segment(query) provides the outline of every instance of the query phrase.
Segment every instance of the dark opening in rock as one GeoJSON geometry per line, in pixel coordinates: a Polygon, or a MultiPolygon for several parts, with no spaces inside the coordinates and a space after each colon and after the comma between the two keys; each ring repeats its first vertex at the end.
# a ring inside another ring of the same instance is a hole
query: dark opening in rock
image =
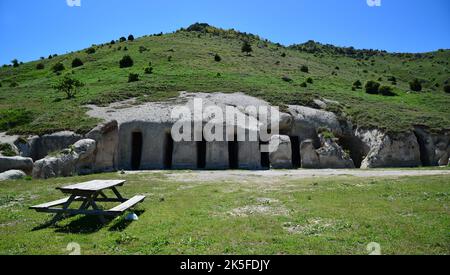
{"type": "Polygon", "coordinates": [[[142,156],[143,141],[143,137],[141,132],[136,132],[132,133],[132,149],[131,162],[131,166],[132,170],[136,170],[140,169],[142,156]]]}
{"type": "MultiPolygon", "coordinates": [[[[262,169],[270,169],[270,156],[268,152],[261,152],[261,165],[262,169]]],[[[261,142],[260,147],[261,149],[264,146],[268,146],[268,143],[261,142]]]]}
{"type": "Polygon", "coordinates": [[[292,164],[294,169],[297,169],[301,167],[300,145],[300,143],[299,137],[296,137],[298,136],[293,137],[291,135],[290,140],[291,138],[292,156],[292,164]]]}
{"type": "Polygon", "coordinates": [[[164,169],[171,169],[172,167],[172,159],[174,143],[173,139],[170,133],[167,133],[165,138],[164,159],[164,169]]]}
{"type": "Polygon", "coordinates": [[[197,168],[200,169],[205,169],[206,167],[206,141],[204,140],[197,142],[197,168]]]}
{"type": "Polygon", "coordinates": [[[236,138],[235,137],[235,141],[230,141],[228,142],[229,160],[229,168],[232,169],[238,169],[239,167],[239,144],[236,140],[236,138]]]}

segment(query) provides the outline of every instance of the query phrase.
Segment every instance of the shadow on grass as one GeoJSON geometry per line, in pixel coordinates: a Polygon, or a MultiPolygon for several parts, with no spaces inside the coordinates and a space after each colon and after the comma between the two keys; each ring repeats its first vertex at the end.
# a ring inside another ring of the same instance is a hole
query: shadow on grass
{"type": "MultiPolygon", "coordinates": [[[[97,216],[81,216],[75,219],[64,225],[60,225],[56,224],[52,221],[47,222],[32,229],[32,231],[37,231],[52,227],[56,228],[55,232],[60,233],[83,234],[88,234],[95,233],[115,221],[113,225],[110,227],[109,231],[116,231],[120,232],[126,229],[133,221],[127,221],[125,218],[127,214],[125,214],[118,218],[105,217],[106,222],[102,223],[97,216]]],[[[134,212],[137,216],[141,216],[146,210],[135,210],[134,212]]],[[[64,218],[57,221],[60,222],[64,220],[64,218]]]]}
{"type": "MultiPolygon", "coordinates": [[[[129,221],[125,219],[125,216],[122,216],[118,221],[109,228],[109,232],[110,231],[120,232],[126,229],[133,221],[129,221]]],[[[145,214],[145,210],[136,210],[132,212],[129,213],[135,213],[139,218],[144,212],[145,214]]]]}

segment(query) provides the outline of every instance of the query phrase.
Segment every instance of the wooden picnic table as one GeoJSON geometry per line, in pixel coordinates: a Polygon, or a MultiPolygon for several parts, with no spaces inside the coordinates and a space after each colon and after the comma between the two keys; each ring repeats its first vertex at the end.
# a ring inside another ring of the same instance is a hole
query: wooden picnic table
{"type": "Polygon", "coordinates": [[[127,181],[123,180],[94,180],[92,181],[56,188],[62,192],[62,193],[70,195],[69,197],[59,200],[34,206],[29,208],[35,210],[38,212],[51,213],[55,213],[56,215],[50,223],[53,224],[65,215],[91,215],[98,216],[102,222],[105,222],[105,216],[112,216],[114,217],[122,215],[124,212],[145,200],[145,196],[135,196],[130,199],[125,199],[116,188],[124,185],[127,181]],[[98,207],[97,202],[117,202],[122,204],[108,210],[103,210],[98,207]],[[74,201],[81,201],[82,203],[78,209],[71,209],[70,206],[74,201]],[[104,191],[112,190],[115,195],[114,199],[107,197],[104,191]]]}

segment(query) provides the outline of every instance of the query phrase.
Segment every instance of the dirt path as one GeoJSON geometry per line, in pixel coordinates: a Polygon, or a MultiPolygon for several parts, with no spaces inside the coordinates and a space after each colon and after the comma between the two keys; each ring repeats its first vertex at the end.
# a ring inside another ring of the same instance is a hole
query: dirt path
{"type": "MultiPolygon", "coordinates": [[[[360,170],[356,169],[350,170],[337,170],[333,169],[315,170],[306,170],[301,169],[297,170],[279,170],[257,171],[209,171],[169,172],[165,175],[174,180],[184,182],[228,181],[249,181],[253,180],[264,181],[269,181],[280,178],[291,179],[318,177],[351,176],[366,178],[375,177],[392,177],[415,176],[450,175],[450,170],[398,170],[392,169],[360,170]]],[[[128,172],[131,173],[161,173],[161,171],[156,171],[150,172],[128,172]]]]}

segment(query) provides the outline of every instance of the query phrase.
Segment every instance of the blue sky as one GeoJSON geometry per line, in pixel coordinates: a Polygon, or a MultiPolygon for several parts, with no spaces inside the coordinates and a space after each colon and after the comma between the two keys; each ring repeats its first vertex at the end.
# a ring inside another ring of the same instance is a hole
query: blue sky
{"type": "Polygon", "coordinates": [[[170,32],[197,22],[206,22],[212,25],[224,28],[234,28],[241,31],[250,32],[286,45],[304,42],[311,39],[321,42],[344,46],[354,46],[358,48],[375,48],[398,52],[422,52],[435,50],[441,48],[450,48],[450,0],[381,0],[381,7],[368,7],[366,0],[198,0],[81,0],[81,7],[69,7],[64,0],[0,0],[0,64],[9,63],[14,57],[26,62],[56,53],[60,54],[85,48],[91,45],[106,42],[132,33],[136,36],[161,32],[170,32]]]}

